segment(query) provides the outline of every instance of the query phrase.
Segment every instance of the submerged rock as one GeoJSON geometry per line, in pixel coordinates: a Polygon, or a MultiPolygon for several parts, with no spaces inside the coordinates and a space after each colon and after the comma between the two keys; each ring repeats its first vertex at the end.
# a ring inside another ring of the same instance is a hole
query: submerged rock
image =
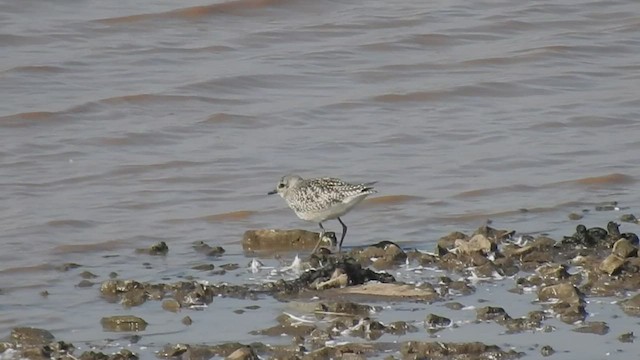
{"type": "Polygon", "coordinates": [[[165,255],[168,253],[169,249],[167,244],[163,241],[160,242],[156,244],[155,244],[148,248],[140,248],[135,250],[135,252],[139,254],[158,255],[165,255]]]}
{"type": "Polygon", "coordinates": [[[103,317],[100,322],[102,326],[105,331],[122,332],[143,331],[146,329],[147,323],[144,319],[131,315],[116,315],[118,316],[103,317]]]}
{"type": "MultiPolygon", "coordinates": [[[[320,233],[297,229],[293,230],[261,229],[259,230],[248,230],[244,233],[242,242],[243,250],[248,252],[257,251],[292,251],[306,249],[313,249],[316,245],[319,239],[320,233]]],[[[335,233],[327,232],[323,238],[325,245],[331,246],[335,241],[335,233]]]]}

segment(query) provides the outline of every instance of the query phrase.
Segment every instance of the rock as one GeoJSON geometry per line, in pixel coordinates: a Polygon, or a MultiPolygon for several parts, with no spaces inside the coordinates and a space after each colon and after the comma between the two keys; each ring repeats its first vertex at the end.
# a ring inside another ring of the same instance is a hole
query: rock
{"type": "Polygon", "coordinates": [[[570,303],[582,303],[583,296],[577,288],[573,285],[569,283],[561,283],[559,284],[542,287],[538,292],[538,297],[540,301],[548,301],[551,299],[558,299],[563,302],[570,303]]]}
{"type": "Polygon", "coordinates": [[[583,333],[590,333],[600,335],[604,335],[608,333],[609,329],[608,325],[604,322],[589,322],[584,325],[578,328],[573,329],[573,331],[583,333]]]}
{"type": "Polygon", "coordinates": [[[356,249],[352,251],[350,255],[354,257],[358,262],[365,266],[372,264],[375,269],[389,269],[405,262],[407,258],[406,253],[395,243],[388,241],[383,241],[367,247],[363,249],[356,249]]]}
{"type": "Polygon", "coordinates": [[[613,246],[612,253],[613,254],[623,259],[630,257],[634,257],[638,255],[638,250],[628,239],[622,238],[615,242],[613,246]]]}
{"type": "Polygon", "coordinates": [[[15,327],[11,332],[11,339],[17,344],[22,346],[31,345],[29,346],[38,345],[44,345],[49,343],[54,340],[54,336],[48,331],[43,329],[28,327],[15,327]]]}
{"type": "Polygon", "coordinates": [[[370,283],[365,285],[351,286],[345,288],[328,290],[340,295],[352,295],[365,296],[375,298],[390,299],[399,299],[417,301],[433,301],[437,299],[438,295],[435,290],[426,288],[419,288],[413,285],[409,285],[389,283],[370,283]]]}
{"type": "Polygon", "coordinates": [[[215,269],[215,268],[214,264],[200,264],[202,265],[197,265],[192,267],[191,269],[195,270],[204,271],[210,271],[215,269]]]}
{"type": "Polygon", "coordinates": [[[500,319],[505,319],[510,318],[506,311],[501,307],[497,307],[488,306],[484,307],[476,309],[476,319],[480,321],[484,321],[500,319]]]}
{"type": "Polygon", "coordinates": [[[363,305],[351,302],[339,301],[340,302],[326,303],[320,303],[316,306],[315,311],[316,314],[321,316],[326,313],[329,313],[333,315],[342,315],[363,316],[368,316],[377,310],[373,307],[368,305],[363,305]]]}
{"type": "Polygon", "coordinates": [[[552,355],[556,352],[555,351],[551,346],[547,345],[541,347],[540,352],[542,356],[547,357],[552,355]]]}
{"type": "Polygon", "coordinates": [[[95,284],[89,280],[83,279],[76,285],[79,288],[84,288],[91,287],[95,284]]]}
{"type": "Polygon", "coordinates": [[[573,212],[569,214],[568,217],[571,220],[579,220],[583,218],[583,216],[582,214],[574,213],[573,212]]]}
{"type": "Polygon", "coordinates": [[[629,332],[619,335],[617,338],[620,342],[625,343],[630,343],[634,342],[635,337],[633,332],[629,332]]]}
{"type": "MultiPolygon", "coordinates": [[[[291,251],[307,249],[313,249],[319,240],[320,233],[297,229],[294,230],[259,229],[261,230],[248,230],[244,233],[242,242],[243,250],[248,252],[257,251],[291,251]]],[[[329,243],[331,238],[324,238],[329,239],[329,243]]],[[[333,245],[330,243],[327,245],[333,245]]]]}
{"type": "Polygon", "coordinates": [[[425,320],[425,324],[428,328],[433,329],[437,329],[447,327],[451,325],[451,321],[449,318],[443,317],[432,313],[428,315],[427,316],[425,320]]]}
{"type": "Polygon", "coordinates": [[[105,331],[121,332],[144,331],[148,324],[142,318],[130,315],[121,315],[117,316],[103,317],[101,320],[101,325],[105,331]]]}
{"type": "Polygon", "coordinates": [[[189,316],[186,316],[181,320],[182,324],[187,325],[187,326],[192,325],[193,321],[189,316]]]}
{"type": "Polygon", "coordinates": [[[634,214],[624,214],[620,216],[620,221],[624,222],[635,223],[637,224],[639,222],[637,218],[634,214]]]}
{"type": "Polygon", "coordinates": [[[157,255],[165,255],[168,253],[169,249],[167,245],[164,241],[162,241],[158,243],[153,245],[149,248],[148,249],[144,248],[140,248],[135,250],[135,252],[140,254],[157,255]]]}
{"type": "Polygon", "coordinates": [[[613,275],[618,273],[620,269],[625,265],[625,259],[618,256],[614,254],[611,254],[604,259],[598,268],[601,271],[609,275],[613,275]]]}
{"type": "Polygon", "coordinates": [[[567,266],[563,264],[546,264],[536,269],[536,272],[547,282],[555,282],[565,279],[569,277],[567,270],[567,266]]]}
{"type": "Polygon", "coordinates": [[[623,311],[628,315],[633,316],[640,317],[640,294],[636,294],[636,295],[626,300],[622,301],[619,303],[623,311]]]}
{"type": "Polygon", "coordinates": [[[501,230],[492,228],[487,225],[483,225],[476,230],[472,236],[473,237],[477,235],[482,235],[490,240],[492,243],[497,244],[501,243],[503,240],[511,238],[512,235],[515,234],[515,231],[509,230],[501,230]]]}
{"type": "Polygon", "coordinates": [[[436,252],[441,256],[445,254],[455,247],[456,240],[468,240],[469,236],[463,233],[459,232],[453,232],[439,239],[437,243],[437,247],[436,252]]]}
{"type": "Polygon", "coordinates": [[[390,323],[389,323],[385,329],[387,333],[395,335],[403,335],[409,332],[417,332],[418,328],[412,325],[407,323],[404,321],[398,321],[390,323]]]}
{"type": "Polygon", "coordinates": [[[162,302],[162,308],[167,311],[174,312],[174,313],[179,311],[181,306],[180,307],[180,303],[177,300],[173,299],[167,299],[162,302]]]}
{"type": "Polygon", "coordinates": [[[401,344],[400,351],[404,358],[409,359],[442,359],[455,358],[474,359],[497,358],[509,358],[508,354],[502,351],[498,346],[492,345],[486,345],[480,342],[466,343],[459,343],[429,342],[409,341],[401,344]]]}
{"type": "Polygon", "coordinates": [[[346,287],[349,283],[349,276],[345,273],[343,269],[335,269],[335,270],[330,279],[326,281],[317,283],[316,288],[318,290],[323,290],[333,288],[339,288],[346,287]]]}
{"type": "Polygon", "coordinates": [[[260,359],[258,357],[250,346],[245,346],[236,350],[229,355],[224,359],[228,360],[256,360],[260,359]]]}
{"type": "Polygon", "coordinates": [[[90,279],[97,278],[98,276],[88,271],[84,271],[79,275],[84,279],[90,279]]]}
{"type": "Polygon", "coordinates": [[[471,254],[476,252],[480,252],[484,254],[495,251],[497,249],[497,245],[489,240],[487,237],[481,234],[475,235],[468,240],[459,240],[455,242],[455,251],[459,254],[471,254]]]}

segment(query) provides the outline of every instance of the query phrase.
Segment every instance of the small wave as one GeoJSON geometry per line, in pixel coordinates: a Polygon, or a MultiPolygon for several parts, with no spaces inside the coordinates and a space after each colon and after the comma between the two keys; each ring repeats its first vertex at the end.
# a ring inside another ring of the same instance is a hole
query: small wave
{"type": "Polygon", "coordinates": [[[86,221],[69,219],[66,219],[62,220],[56,220],[50,221],[46,223],[48,226],[57,227],[63,227],[84,228],[89,228],[93,227],[97,224],[96,223],[91,221],[86,221]]]}
{"type": "Polygon", "coordinates": [[[635,183],[636,181],[633,177],[623,174],[617,173],[606,175],[601,176],[589,177],[578,179],[556,182],[546,185],[548,187],[552,187],[560,185],[584,185],[588,186],[595,185],[623,185],[635,183]]]}
{"type": "Polygon", "coordinates": [[[105,251],[111,251],[115,250],[119,248],[123,245],[129,242],[125,240],[110,240],[108,241],[94,243],[72,244],[67,244],[59,245],[53,248],[52,252],[56,254],[81,253],[89,253],[105,251]]]}
{"type": "Polygon", "coordinates": [[[242,11],[253,9],[258,9],[278,5],[288,0],[236,0],[223,3],[183,8],[159,13],[142,14],[101,19],[96,21],[108,25],[114,25],[140,22],[164,19],[174,19],[191,20],[199,18],[208,17],[220,14],[228,14],[241,15],[242,11]]]}
{"type": "Polygon", "coordinates": [[[200,218],[209,222],[233,221],[239,221],[244,220],[256,214],[256,211],[251,211],[246,210],[242,211],[236,211],[210,215],[200,218]]]}
{"type": "Polygon", "coordinates": [[[370,198],[366,199],[363,203],[364,204],[375,206],[380,205],[390,205],[401,204],[412,201],[417,200],[423,199],[417,196],[405,195],[391,195],[387,196],[382,196],[370,198]]]}

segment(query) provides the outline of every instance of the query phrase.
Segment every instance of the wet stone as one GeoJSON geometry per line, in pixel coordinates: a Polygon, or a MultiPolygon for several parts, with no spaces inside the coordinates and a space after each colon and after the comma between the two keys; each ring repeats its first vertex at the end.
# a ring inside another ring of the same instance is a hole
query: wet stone
{"type": "Polygon", "coordinates": [[[90,279],[97,278],[98,276],[88,271],[83,271],[83,272],[79,274],[83,279],[90,279]]]}
{"type": "Polygon", "coordinates": [[[214,264],[200,264],[202,265],[197,265],[192,267],[191,269],[201,271],[210,271],[215,269],[215,268],[214,264]]]}
{"type": "Polygon", "coordinates": [[[487,307],[481,307],[476,310],[476,319],[480,321],[487,321],[492,320],[509,318],[509,316],[503,308],[499,307],[485,306],[487,307]]]}
{"type": "Polygon", "coordinates": [[[167,299],[162,302],[162,308],[167,311],[174,312],[174,313],[179,311],[181,306],[179,302],[174,299],[167,299]]]}
{"type": "Polygon", "coordinates": [[[348,315],[352,315],[367,316],[377,310],[373,307],[368,305],[363,305],[351,302],[337,302],[333,303],[320,303],[317,305],[315,310],[316,314],[321,315],[327,313],[334,315],[341,315],[339,314],[348,315]]]}
{"type": "Polygon", "coordinates": [[[425,325],[430,329],[436,329],[443,328],[447,327],[451,325],[451,320],[448,318],[431,313],[432,314],[428,314],[425,320],[425,325]]]}
{"type": "Polygon", "coordinates": [[[620,216],[620,221],[624,222],[635,223],[637,224],[639,222],[637,218],[634,214],[624,214],[620,216]]]}
{"type": "Polygon", "coordinates": [[[619,303],[622,309],[627,315],[631,316],[640,317],[640,294],[636,294],[636,295],[626,300],[622,301],[619,303]]]}
{"type": "Polygon", "coordinates": [[[162,241],[158,243],[153,245],[147,249],[147,248],[136,249],[135,252],[139,254],[158,255],[165,255],[168,253],[169,249],[167,245],[164,241],[162,241]]]}
{"type": "Polygon", "coordinates": [[[540,350],[540,354],[545,357],[547,357],[552,355],[556,352],[555,351],[551,346],[547,345],[543,346],[542,346],[540,350]]]}
{"type": "Polygon", "coordinates": [[[444,304],[445,307],[451,310],[460,310],[464,308],[464,305],[458,302],[450,302],[444,304]]]}
{"type": "Polygon", "coordinates": [[[318,242],[320,233],[297,229],[293,230],[260,229],[258,230],[248,230],[243,234],[242,246],[245,251],[289,251],[307,249],[313,249],[318,242]]]}
{"type": "Polygon", "coordinates": [[[547,301],[551,299],[558,299],[563,302],[570,303],[580,303],[584,297],[576,287],[570,283],[563,283],[542,287],[538,292],[538,297],[540,301],[547,301]]]}
{"type": "Polygon", "coordinates": [[[254,351],[250,346],[244,346],[240,348],[239,348],[230,354],[226,357],[226,360],[257,360],[259,359],[255,352],[254,351]]]}
{"type": "Polygon", "coordinates": [[[417,332],[418,328],[416,326],[406,323],[408,322],[402,321],[396,321],[388,324],[386,328],[386,332],[390,334],[397,335],[403,335],[407,333],[417,332]]]}
{"type": "Polygon", "coordinates": [[[64,272],[81,267],[83,265],[81,265],[74,263],[66,263],[57,267],[57,270],[63,272],[64,272]]]}
{"type": "Polygon", "coordinates": [[[427,358],[431,359],[466,358],[474,358],[485,359],[494,358],[507,359],[516,358],[513,353],[510,357],[508,353],[504,352],[497,345],[487,345],[478,342],[470,343],[458,343],[428,342],[410,341],[401,344],[400,351],[404,358],[419,359],[427,358]]]}
{"type": "Polygon", "coordinates": [[[42,345],[47,344],[54,340],[54,336],[48,331],[43,329],[28,327],[15,327],[11,332],[11,338],[16,344],[24,346],[27,345],[42,345]]]}
{"type": "Polygon", "coordinates": [[[617,337],[618,341],[619,341],[623,343],[633,343],[634,341],[635,337],[633,332],[629,332],[621,334],[617,337]]]}
{"type": "Polygon", "coordinates": [[[130,315],[120,315],[116,316],[104,317],[101,320],[101,325],[105,331],[121,332],[144,331],[148,324],[142,318],[130,315]]]}
{"type": "Polygon", "coordinates": [[[174,345],[168,345],[158,352],[157,356],[161,358],[179,358],[188,351],[189,351],[190,347],[189,345],[181,344],[176,344],[174,345]]]}
{"type": "Polygon", "coordinates": [[[396,265],[404,263],[406,261],[407,257],[406,253],[395,243],[388,241],[383,241],[367,247],[363,249],[354,249],[350,255],[355,258],[358,262],[364,266],[372,264],[375,269],[387,269],[395,267],[396,265]]]}
{"type": "Polygon", "coordinates": [[[583,333],[590,333],[600,335],[604,335],[608,333],[609,331],[609,326],[604,322],[589,322],[584,325],[577,328],[573,329],[573,331],[583,333]]]}
{"type": "Polygon", "coordinates": [[[620,272],[625,264],[625,259],[618,256],[613,253],[605,258],[599,266],[599,270],[609,275],[614,275],[620,272]]]}
{"type": "Polygon", "coordinates": [[[623,238],[616,241],[613,246],[612,254],[624,259],[624,258],[633,257],[637,256],[639,250],[627,239],[623,238]]]}
{"type": "Polygon", "coordinates": [[[79,288],[84,288],[91,287],[95,284],[94,283],[88,280],[85,279],[81,281],[76,285],[79,288]]]}
{"type": "Polygon", "coordinates": [[[583,218],[583,215],[578,213],[570,213],[568,216],[569,219],[572,220],[579,220],[583,218]]]}
{"type": "Polygon", "coordinates": [[[236,263],[230,263],[221,265],[220,264],[220,268],[226,271],[231,271],[236,270],[240,268],[240,265],[236,263]]]}

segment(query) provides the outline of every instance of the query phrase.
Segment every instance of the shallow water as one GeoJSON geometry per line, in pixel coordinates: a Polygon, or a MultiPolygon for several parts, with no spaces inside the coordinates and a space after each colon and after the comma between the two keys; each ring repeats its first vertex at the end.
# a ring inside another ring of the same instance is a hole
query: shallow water
{"type": "MultiPolygon", "coordinates": [[[[249,263],[239,244],[244,231],[253,228],[303,228],[315,230],[317,225],[299,221],[279,198],[264,196],[282,175],[295,171],[303,176],[336,176],[353,181],[378,181],[379,194],[344,218],[350,230],[345,245],[356,246],[389,239],[407,247],[432,249],[437,238],[453,230],[470,231],[491,218],[495,226],[557,237],[571,233],[576,224],[565,215],[591,208],[582,222],[601,226],[625,212],[637,212],[640,205],[638,190],[640,134],[640,71],[639,4],[635,1],[449,1],[344,1],[244,0],[210,3],[197,1],[53,2],[0,0],[0,189],[0,335],[19,325],[44,327],[65,341],[99,343],[115,335],[101,332],[100,316],[134,312],[153,323],[142,339],[148,345],[182,341],[214,343],[228,340],[261,341],[247,331],[272,325],[284,305],[264,298],[255,318],[228,312],[246,305],[242,300],[221,300],[195,316],[191,328],[178,323],[183,314],[160,312],[156,301],[128,311],[100,299],[96,288],[78,288],[79,272],[87,269],[105,280],[110,272],[138,280],[161,281],[191,275],[211,281],[252,282],[251,274],[243,269],[213,278],[189,268],[200,263],[249,263]],[[190,248],[196,240],[223,246],[228,252],[220,259],[208,259],[190,248]],[[133,251],[162,240],[170,245],[168,257],[144,257],[133,251]],[[233,320],[237,327],[220,334],[202,333],[206,319],[233,320]],[[596,203],[619,200],[622,212],[593,212],[596,203]],[[58,271],[59,266],[70,261],[84,266],[78,270],[58,271]],[[44,300],[38,294],[45,289],[51,294],[44,300]]],[[[568,358],[593,351],[587,346],[569,353],[568,358]]],[[[623,231],[637,231],[634,225],[624,224],[623,231]]],[[[338,230],[340,225],[330,221],[325,226],[338,230]]],[[[610,334],[629,331],[622,325],[610,334]]]]}

